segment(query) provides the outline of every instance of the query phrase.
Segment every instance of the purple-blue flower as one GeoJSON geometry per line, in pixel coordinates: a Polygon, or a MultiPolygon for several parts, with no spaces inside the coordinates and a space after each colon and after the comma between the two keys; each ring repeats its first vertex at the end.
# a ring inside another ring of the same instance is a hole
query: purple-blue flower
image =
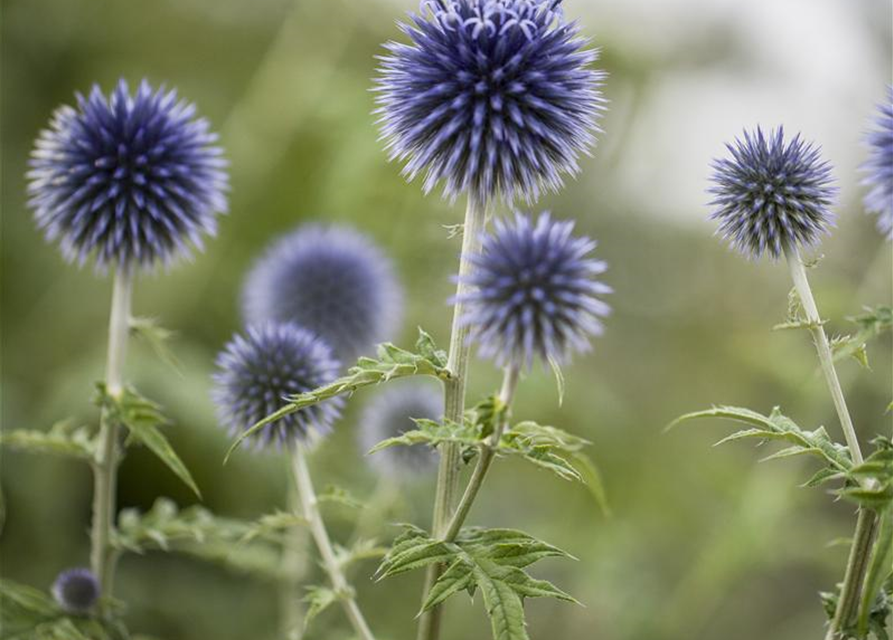
{"type": "Polygon", "coordinates": [[[712,187],[708,190],[714,197],[710,204],[714,207],[711,217],[719,222],[719,231],[733,247],[756,259],[766,252],[777,259],[787,247],[812,246],[834,225],[835,216],[830,210],[837,192],[832,183],[831,166],[821,158],[819,149],[797,136],[786,142],[781,126],[767,136],[758,126],[754,132],[744,131],[743,138],[726,145],[730,156],[713,162],[712,187]]]}
{"type": "MultiPolygon", "coordinates": [[[[415,419],[440,420],[443,414],[443,394],[438,385],[419,380],[396,382],[380,391],[366,406],[360,420],[360,446],[365,454],[380,442],[416,429],[415,419]]],[[[367,458],[375,470],[386,477],[403,478],[424,474],[436,468],[438,459],[434,449],[424,445],[390,447],[377,452],[367,458]]]]}
{"type": "Polygon", "coordinates": [[[347,227],[305,226],[276,241],[252,269],[243,288],[243,315],[248,324],[292,321],[312,331],[328,342],[343,363],[352,363],[360,355],[370,353],[376,344],[391,338],[399,327],[402,315],[402,292],[391,261],[367,236],[347,227]]]}
{"type": "Polygon", "coordinates": [[[93,573],[87,568],[73,568],[60,573],[54,583],[51,590],[54,598],[61,608],[69,613],[78,614],[86,614],[93,608],[100,596],[100,587],[99,582],[93,573]]]}
{"type": "Polygon", "coordinates": [[[512,220],[496,220],[493,233],[484,237],[481,252],[470,256],[475,269],[464,281],[472,290],[454,299],[466,304],[462,322],[469,327],[469,339],[478,343],[481,355],[495,360],[497,364],[530,367],[534,358],[561,363],[566,361],[572,351],[583,352],[589,349],[588,337],[602,334],[603,326],[600,319],[610,313],[610,307],[598,297],[610,293],[611,288],[595,278],[606,270],[606,263],[588,256],[597,244],[592,239],[573,236],[574,221],[553,221],[548,213],[543,213],[535,221],[517,212],[512,220]]]}
{"type": "MultiPolygon", "coordinates": [[[[314,334],[293,323],[267,323],[248,327],[243,334],[236,334],[218,356],[212,396],[221,422],[228,427],[233,436],[238,435],[286,404],[285,397],[308,391],[331,382],[337,377],[340,366],[328,345],[314,334]]],[[[282,445],[289,446],[297,440],[305,440],[312,434],[321,435],[330,431],[333,423],[340,415],[343,399],[334,398],[324,402],[303,408],[271,423],[252,436],[257,446],[282,445]]]]}
{"type": "Polygon", "coordinates": [[[225,211],[228,180],[221,152],[206,120],[195,117],[195,106],[178,99],[176,91],[154,90],[144,80],[133,96],[123,79],[107,99],[96,85],[87,98],[77,93],[77,109],[63,105],[55,113],[49,127],[37,139],[30,164],[28,192],[37,223],[50,241],[58,241],[66,258],[83,264],[92,254],[99,271],[111,266],[127,269],[137,265],[147,269],[159,262],[167,265],[177,256],[190,256],[191,247],[202,248],[202,236],[216,233],[217,215],[225,211]]]}
{"type": "Polygon", "coordinates": [[[861,166],[866,175],[862,183],[870,188],[863,202],[868,211],[878,216],[877,225],[889,240],[893,240],[893,86],[888,86],[887,101],[879,105],[875,129],[869,132],[867,139],[869,150],[869,159],[861,166]]]}
{"type": "Polygon", "coordinates": [[[598,131],[597,122],[605,104],[600,88],[605,74],[589,67],[597,59],[597,51],[583,49],[587,41],[578,36],[579,28],[561,17],[560,0],[422,0],[419,14],[410,14],[410,23],[400,25],[412,43],[387,42],[376,83],[379,121],[390,157],[404,163],[403,172],[410,180],[423,173],[426,193],[440,183],[450,199],[466,192],[479,199],[520,197],[532,201],[544,190],[557,190],[562,184],[564,174],[577,174],[579,154],[588,152],[598,131]]]}

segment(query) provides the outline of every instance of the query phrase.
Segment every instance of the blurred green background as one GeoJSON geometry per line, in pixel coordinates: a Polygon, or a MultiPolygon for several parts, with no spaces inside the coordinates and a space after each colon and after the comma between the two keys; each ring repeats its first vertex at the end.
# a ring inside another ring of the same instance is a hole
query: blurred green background
{"type": "MultiPolygon", "coordinates": [[[[538,368],[522,384],[515,414],[565,428],[590,440],[613,506],[613,518],[601,515],[585,490],[513,461],[498,464],[470,517],[475,524],[519,526],[571,552],[579,562],[550,561],[535,571],[578,597],[586,607],[537,600],[527,603],[531,637],[571,640],[800,640],[818,637],[824,621],[817,594],[841,578],[846,550],[827,543],[852,533],[853,509],[818,490],[797,488],[810,472],[808,461],[757,463],[765,453],[743,444],[711,449],[726,426],[702,424],[665,435],[661,430],[675,415],[720,402],[767,412],[777,403],[803,426],[840,432],[807,336],[769,331],[784,316],[789,282],[784,265],[744,261],[712,237],[704,192],[709,161],[743,126],[783,124],[822,144],[842,187],[838,229],[821,247],[825,258],[811,276],[822,313],[836,334],[864,304],[891,303],[893,256],[860,206],[857,166],[865,155],[860,139],[891,75],[891,4],[884,0],[629,1],[566,0],[567,11],[600,48],[610,106],[600,144],[577,181],[539,203],[599,240],[599,255],[609,261],[614,313],[593,352],[566,369],[567,395],[561,408],[550,372],[538,368]]],[[[353,223],[374,237],[396,260],[409,301],[402,343],[422,324],[444,345],[448,340],[450,279],[459,247],[442,226],[460,222],[461,205],[451,206],[404,183],[377,141],[370,84],[382,41],[399,36],[394,24],[415,0],[3,0],[2,27],[2,427],[40,429],[68,416],[95,422],[91,385],[102,377],[110,281],[65,264],[55,248],[44,244],[25,205],[25,170],[32,141],[56,107],[97,82],[108,91],[119,76],[175,86],[213,122],[232,165],[231,213],[222,222],[219,236],[194,262],[138,280],[134,311],[177,331],[175,347],[184,375],[173,374],[142,344],[129,351],[128,376],[146,395],[161,402],[176,424],[166,431],[204,493],[204,505],[222,515],[253,518],[285,503],[286,460],[242,453],[222,466],[228,438],[216,425],[208,392],[214,355],[239,325],[238,294],[245,270],[271,239],[309,220],[353,223]]],[[[130,628],[170,640],[276,638],[277,597],[272,585],[181,556],[150,554],[121,561],[117,595],[127,602],[130,628]]],[[[88,562],[91,479],[88,469],[74,462],[3,453],[1,475],[7,515],[0,544],[3,576],[46,589],[61,568],[88,562]]],[[[891,427],[891,343],[889,335],[870,346],[871,372],[849,361],[839,367],[862,440],[891,427]]],[[[372,584],[370,562],[355,572],[360,598],[382,640],[412,638],[421,575],[372,584]]],[[[376,482],[356,444],[356,415],[369,395],[357,394],[341,424],[312,460],[319,486],[335,481],[361,496],[371,495],[376,482]]],[[[148,507],[160,495],[186,506],[195,499],[160,462],[138,449],[128,456],[120,472],[120,506],[148,507]]],[[[490,637],[481,604],[457,597],[448,607],[445,640],[490,637]]],[[[433,480],[402,488],[405,499],[392,519],[428,524],[433,480]]],[[[308,639],[348,638],[341,612],[334,609],[320,619],[308,639]]],[[[487,362],[473,363],[472,398],[493,389],[499,376],[487,362]]],[[[335,537],[350,535],[350,512],[329,511],[335,537]]]]}

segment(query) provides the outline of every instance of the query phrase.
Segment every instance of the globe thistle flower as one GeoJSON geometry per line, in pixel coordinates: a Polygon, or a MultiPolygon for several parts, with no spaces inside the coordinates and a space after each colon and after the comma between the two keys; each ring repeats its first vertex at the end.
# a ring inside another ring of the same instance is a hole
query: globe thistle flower
{"type": "Polygon", "coordinates": [[[543,189],[556,191],[562,184],[562,175],[578,173],[578,156],[591,148],[604,102],[600,89],[605,74],[588,66],[597,59],[597,51],[582,49],[586,43],[575,24],[562,19],[559,0],[423,0],[418,14],[410,14],[410,24],[400,24],[412,44],[388,42],[376,82],[379,122],[391,158],[404,162],[403,174],[411,180],[423,172],[426,193],[442,182],[445,195],[452,199],[465,192],[479,199],[521,197],[529,201],[537,198],[543,189]]]}
{"type": "MultiPolygon", "coordinates": [[[[340,365],[334,358],[328,345],[309,331],[293,323],[266,323],[248,327],[243,334],[234,336],[218,356],[212,396],[217,408],[220,421],[227,426],[235,437],[286,404],[286,396],[305,392],[328,383],[337,377],[340,365]]],[[[306,440],[312,434],[326,434],[340,414],[343,401],[340,397],[301,409],[267,425],[252,436],[258,446],[289,445],[298,440],[306,440]]]]}
{"type": "MultiPolygon", "coordinates": [[[[365,453],[382,441],[416,429],[415,419],[439,420],[443,414],[443,393],[438,387],[419,381],[404,381],[385,388],[367,404],[361,418],[360,445],[365,453]]],[[[384,449],[368,457],[370,463],[377,472],[387,477],[399,478],[419,475],[437,468],[438,458],[433,448],[425,446],[397,446],[384,449]]]]}
{"type": "Polygon", "coordinates": [[[877,226],[886,236],[888,240],[893,240],[893,86],[888,86],[887,102],[879,105],[876,123],[877,128],[868,134],[867,139],[870,151],[869,159],[863,164],[862,168],[866,175],[863,181],[870,189],[864,200],[866,209],[878,216],[877,226]]]}
{"type": "Polygon", "coordinates": [[[398,328],[402,314],[402,292],[391,262],[385,254],[364,235],[347,227],[305,226],[275,242],[249,273],[243,289],[243,315],[248,324],[292,321],[312,331],[328,342],[343,363],[354,362],[359,355],[369,352],[378,343],[391,337],[398,328]]]}
{"type": "Polygon", "coordinates": [[[64,105],[55,112],[49,128],[39,134],[30,163],[28,193],[38,226],[50,241],[58,241],[66,258],[83,264],[91,254],[100,272],[110,265],[124,269],[137,265],[147,269],[158,262],[169,264],[176,256],[190,256],[190,245],[201,249],[203,235],[213,235],[216,230],[216,215],[228,207],[224,193],[228,182],[220,149],[212,144],[217,140],[204,119],[196,119],[194,106],[178,99],[176,91],[153,90],[145,80],[132,97],[123,79],[107,99],[96,85],[87,98],[77,93],[77,109],[64,105]]]}
{"type": "Polygon", "coordinates": [[[731,157],[714,161],[711,192],[714,198],[710,205],[716,207],[710,217],[719,221],[719,231],[730,244],[746,255],[757,259],[766,251],[776,260],[787,247],[794,248],[800,245],[815,245],[834,223],[835,217],[829,208],[838,192],[832,183],[831,166],[821,159],[819,149],[801,140],[799,134],[786,143],[781,126],[767,137],[759,127],[753,132],[744,131],[743,138],[726,145],[731,157]]]}
{"type": "Polygon", "coordinates": [[[92,572],[86,568],[73,568],[60,573],[54,583],[51,590],[54,598],[61,608],[69,613],[78,614],[86,614],[93,608],[100,596],[100,587],[99,582],[92,572]]]}
{"type": "Polygon", "coordinates": [[[589,347],[587,336],[600,335],[604,329],[600,320],[610,312],[610,307],[597,296],[611,293],[611,288],[594,278],[606,270],[606,263],[586,257],[597,243],[589,238],[572,236],[574,225],[572,221],[553,221],[548,213],[541,214],[535,221],[517,212],[513,221],[496,220],[493,234],[484,237],[481,252],[470,257],[475,269],[465,280],[472,290],[453,299],[464,302],[467,308],[461,322],[470,328],[469,339],[478,343],[482,356],[495,359],[498,365],[530,367],[535,355],[546,361],[565,362],[572,351],[585,352],[589,347]]]}

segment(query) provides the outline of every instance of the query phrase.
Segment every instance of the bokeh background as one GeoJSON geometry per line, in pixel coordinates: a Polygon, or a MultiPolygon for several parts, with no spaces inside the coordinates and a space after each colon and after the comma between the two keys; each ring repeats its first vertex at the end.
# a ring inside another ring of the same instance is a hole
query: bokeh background
{"type": "MultiPolygon", "coordinates": [[[[789,282],[784,265],[743,260],[714,239],[704,194],[709,161],[744,126],[781,124],[822,145],[841,187],[838,228],[820,249],[826,257],[810,277],[831,332],[844,332],[863,304],[891,303],[891,251],[861,207],[858,166],[867,154],[861,139],[891,77],[891,3],[886,0],[625,0],[566,0],[566,10],[602,50],[610,108],[598,148],[575,182],[539,203],[599,240],[599,255],[609,261],[614,313],[594,352],[566,369],[567,397],[560,408],[551,374],[538,368],[523,382],[515,413],[568,429],[593,441],[592,454],[602,470],[614,515],[605,518],[585,490],[513,461],[498,464],[470,518],[477,524],[520,526],[578,556],[579,562],[547,562],[537,570],[585,602],[585,608],[547,601],[528,602],[531,637],[572,640],[800,640],[818,637],[824,621],[817,594],[842,576],[846,548],[828,543],[851,534],[853,509],[820,491],[797,488],[811,471],[809,461],[757,462],[765,453],[744,444],[711,448],[728,426],[701,424],[665,435],[662,428],[676,415],[720,402],[768,412],[777,403],[803,426],[840,432],[807,336],[769,331],[784,316],[789,282]]],[[[244,272],[274,237],[310,220],[350,223],[370,234],[394,257],[409,299],[405,329],[396,341],[409,342],[418,324],[447,342],[450,311],[446,304],[459,246],[442,227],[460,222],[461,210],[404,183],[377,141],[370,84],[382,41],[399,36],[394,24],[416,0],[3,0],[2,16],[2,427],[43,428],[66,416],[95,422],[91,385],[102,377],[110,281],[66,265],[55,248],[44,244],[25,205],[24,173],[32,141],[55,107],[96,82],[108,91],[119,76],[174,85],[214,122],[232,166],[231,210],[217,238],[195,262],[138,281],[134,311],[177,331],[174,348],[184,371],[178,376],[139,344],[129,354],[128,377],[146,394],[162,403],[176,424],[167,433],[202,487],[205,506],[223,515],[252,518],[284,504],[285,459],[241,453],[223,467],[228,438],[216,425],[208,391],[214,355],[239,325],[238,296],[244,272]]],[[[175,554],[124,558],[117,585],[131,628],[170,640],[252,640],[276,637],[277,595],[269,583],[175,554]]],[[[60,568],[87,563],[91,484],[89,471],[75,462],[3,453],[1,473],[6,515],[0,546],[3,576],[47,588],[60,568]]],[[[871,372],[843,362],[840,373],[863,441],[891,426],[891,343],[889,335],[870,346],[871,372]]],[[[355,571],[360,598],[381,638],[411,638],[421,575],[372,584],[373,561],[355,571]]],[[[373,494],[376,481],[356,444],[357,416],[367,396],[357,394],[336,433],[312,461],[318,484],[339,483],[361,497],[373,494]]],[[[161,495],[188,506],[196,499],[145,451],[133,451],[121,468],[119,505],[147,508],[161,495]]],[[[482,606],[459,596],[448,606],[446,640],[489,637],[482,606]]],[[[403,498],[389,518],[427,524],[433,480],[402,487],[403,498]]],[[[333,608],[314,625],[310,640],[349,637],[341,612],[333,608]]],[[[473,364],[472,397],[492,389],[498,376],[488,363],[473,364]]],[[[352,513],[329,511],[335,537],[350,535],[352,513]]]]}

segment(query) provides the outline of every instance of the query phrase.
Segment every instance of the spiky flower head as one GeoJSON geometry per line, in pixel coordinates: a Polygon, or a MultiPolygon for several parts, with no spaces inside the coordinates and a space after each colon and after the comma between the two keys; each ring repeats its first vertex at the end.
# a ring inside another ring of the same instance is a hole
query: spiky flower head
{"type": "Polygon", "coordinates": [[[893,85],[888,86],[887,101],[879,105],[875,129],[866,136],[869,147],[869,159],[863,164],[862,168],[866,175],[862,183],[870,188],[864,200],[865,206],[868,211],[877,215],[877,226],[886,236],[888,240],[893,240],[893,85]]]}
{"type": "Polygon", "coordinates": [[[731,156],[713,161],[712,187],[708,191],[715,197],[710,204],[715,208],[710,217],[719,221],[719,232],[733,246],[746,255],[757,259],[765,252],[777,259],[787,247],[812,246],[834,225],[835,215],[828,209],[833,203],[838,190],[832,185],[831,166],[823,160],[817,147],[802,140],[799,134],[789,141],[784,138],[783,128],[779,127],[767,136],[758,126],[754,132],[744,131],[743,137],[726,146],[731,156]]]}
{"type": "MultiPolygon", "coordinates": [[[[334,358],[328,345],[314,334],[293,323],[267,323],[248,327],[243,334],[236,334],[218,356],[212,396],[217,408],[220,421],[228,427],[234,437],[284,406],[287,396],[305,392],[328,383],[337,377],[340,365],[334,358]]],[[[329,432],[334,421],[339,417],[343,402],[342,398],[335,398],[301,409],[269,424],[252,436],[258,447],[290,445],[299,440],[329,432]]]]}
{"type": "MultiPolygon", "coordinates": [[[[443,414],[443,396],[439,387],[420,381],[401,381],[385,388],[365,407],[360,424],[360,444],[365,454],[381,441],[399,436],[418,427],[413,419],[439,420],[443,414]]],[[[387,477],[398,478],[419,475],[436,468],[438,458],[433,448],[417,445],[413,446],[396,446],[387,448],[367,457],[376,471],[387,477]]]]}
{"type": "Polygon", "coordinates": [[[190,256],[191,247],[202,248],[202,236],[215,234],[217,214],[225,211],[228,180],[223,159],[206,120],[195,118],[195,106],[178,99],[176,91],[154,90],[144,80],[133,96],[123,79],[107,99],[96,85],[87,98],[77,93],[77,109],[63,105],[55,113],[49,127],[37,139],[30,163],[28,192],[37,223],[50,241],[57,241],[67,259],[84,263],[92,254],[98,269],[142,267],[147,269],[158,263],[169,264],[176,256],[190,256]]]}
{"type": "Polygon", "coordinates": [[[100,587],[99,582],[89,568],[73,568],[60,573],[54,583],[51,590],[54,598],[61,608],[69,613],[80,614],[86,614],[93,608],[100,596],[100,587]]]}
{"type": "Polygon", "coordinates": [[[376,344],[392,337],[399,327],[402,316],[402,291],[390,259],[368,237],[349,227],[327,227],[311,225],[302,227],[276,241],[251,269],[243,288],[243,314],[247,324],[292,321],[316,333],[330,345],[343,363],[353,363],[359,355],[370,352],[376,344]]]}
{"type": "Polygon", "coordinates": [[[560,0],[423,0],[418,14],[410,14],[410,24],[400,24],[412,44],[388,42],[376,82],[379,122],[391,158],[404,162],[403,172],[410,180],[423,173],[426,193],[440,183],[450,199],[466,192],[479,199],[522,197],[528,201],[536,199],[542,190],[558,190],[565,174],[577,174],[579,156],[593,145],[598,120],[605,103],[600,89],[605,73],[589,68],[598,51],[583,49],[587,42],[578,36],[579,28],[561,17],[560,0]]]}
{"type": "Polygon", "coordinates": [[[475,269],[463,281],[471,287],[470,291],[454,298],[466,304],[462,322],[469,327],[469,338],[479,344],[481,356],[495,359],[497,364],[530,367],[534,358],[561,363],[566,361],[572,351],[584,352],[589,349],[588,336],[600,335],[604,329],[600,319],[609,314],[610,308],[599,296],[610,293],[611,288],[595,278],[607,269],[605,262],[587,257],[597,244],[594,240],[573,236],[574,221],[553,221],[547,211],[534,220],[517,212],[512,220],[496,220],[492,234],[484,237],[481,252],[470,257],[475,269]]]}

